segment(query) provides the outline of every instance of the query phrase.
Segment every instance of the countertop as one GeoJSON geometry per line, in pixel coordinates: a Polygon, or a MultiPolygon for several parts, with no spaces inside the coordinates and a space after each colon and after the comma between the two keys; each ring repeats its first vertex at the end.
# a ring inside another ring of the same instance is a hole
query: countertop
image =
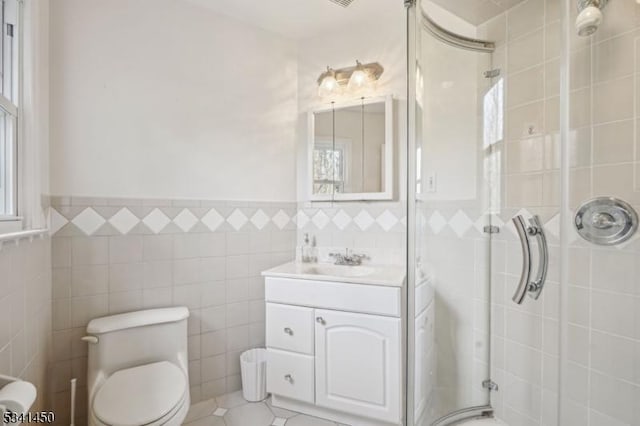
{"type": "Polygon", "coordinates": [[[331,263],[302,263],[293,261],[278,266],[262,272],[262,276],[269,277],[291,278],[318,281],[326,281],[397,287],[403,287],[405,282],[406,272],[406,268],[401,266],[393,265],[377,265],[365,264],[358,266],[351,266],[335,265],[331,263]],[[352,273],[361,273],[361,275],[353,276],[352,273]]]}

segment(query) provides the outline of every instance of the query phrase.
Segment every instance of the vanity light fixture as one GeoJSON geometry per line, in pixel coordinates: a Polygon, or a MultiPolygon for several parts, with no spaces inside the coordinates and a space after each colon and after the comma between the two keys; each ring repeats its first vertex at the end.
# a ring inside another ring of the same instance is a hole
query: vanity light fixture
{"type": "Polygon", "coordinates": [[[350,92],[357,92],[372,86],[373,83],[378,80],[385,69],[380,64],[376,62],[364,64],[356,60],[356,65],[351,67],[337,69],[335,70],[327,66],[327,71],[320,75],[317,81],[319,86],[318,92],[319,96],[324,97],[340,94],[345,85],[350,92]]]}
{"type": "Polygon", "coordinates": [[[347,86],[349,91],[353,92],[357,92],[371,86],[372,80],[369,73],[362,64],[362,63],[356,60],[356,68],[352,73],[349,79],[347,86]]]}
{"type": "Polygon", "coordinates": [[[336,78],[336,72],[331,68],[327,65],[327,71],[321,75],[318,81],[319,83],[319,87],[318,92],[319,96],[324,97],[340,94],[342,90],[336,78]]]}

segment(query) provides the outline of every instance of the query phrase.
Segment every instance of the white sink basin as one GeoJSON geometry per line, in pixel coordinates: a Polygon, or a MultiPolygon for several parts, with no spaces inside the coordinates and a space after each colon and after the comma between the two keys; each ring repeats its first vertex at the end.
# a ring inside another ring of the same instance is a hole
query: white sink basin
{"type": "Polygon", "coordinates": [[[338,265],[330,263],[320,263],[312,264],[296,262],[295,261],[286,263],[262,272],[262,276],[271,277],[290,278],[317,281],[329,281],[347,283],[377,285],[401,287],[404,283],[406,270],[404,266],[396,265],[375,265],[371,264],[358,266],[338,265]]]}
{"type": "Polygon", "coordinates": [[[372,274],[375,272],[374,268],[363,266],[330,265],[310,265],[302,269],[302,273],[316,275],[321,275],[341,277],[364,277],[372,274]]]}

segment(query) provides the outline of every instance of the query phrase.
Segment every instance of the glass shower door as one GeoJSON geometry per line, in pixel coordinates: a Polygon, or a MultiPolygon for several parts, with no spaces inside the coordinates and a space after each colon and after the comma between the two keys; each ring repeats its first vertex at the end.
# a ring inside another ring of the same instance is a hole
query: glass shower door
{"type": "Polygon", "coordinates": [[[439,33],[419,2],[409,10],[409,137],[409,300],[408,425],[444,424],[457,418],[480,413],[488,409],[491,381],[489,364],[490,344],[491,206],[497,199],[492,193],[500,190],[495,168],[500,166],[499,149],[501,126],[501,83],[497,72],[492,71],[491,47],[487,45],[475,50],[453,45],[446,40],[447,32],[439,33]]]}
{"type": "Polygon", "coordinates": [[[524,0],[504,3],[501,12],[477,20],[476,35],[488,34],[495,44],[493,52],[480,53],[446,32],[455,29],[456,19],[427,23],[420,2],[409,8],[409,185],[408,425],[446,424],[462,416],[491,410],[509,425],[560,426],[640,426],[640,233],[633,228],[640,207],[640,4],[632,0],[598,1],[604,19],[590,36],[577,36],[575,26],[578,8],[587,1],[524,0]],[[535,284],[544,258],[548,259],[544,289],[538,299],[514,297],[520,281],[527,284],[518,295],[537,295],[535,284]],[[547,239],[548,253],[537,249],[545,245],[529,220],[537,216],[547,239]],[[519,217],[523,218],[521,233],[511,220],[519,217]],[[490,393],[481,383],[500,385],[490,393]],[[520,279],[523,273],[531,273],[529,280],[520,279]]]}

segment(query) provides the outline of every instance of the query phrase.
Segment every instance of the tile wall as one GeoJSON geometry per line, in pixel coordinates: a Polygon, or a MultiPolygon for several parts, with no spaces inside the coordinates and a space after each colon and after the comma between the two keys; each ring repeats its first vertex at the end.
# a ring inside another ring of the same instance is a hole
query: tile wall
{"type": "MultiPolygon", "coordinates": [[[[570,381],[565,416],[561,424],[570,426],[627,425],[640,424],[640,275],[640,237],[637,233],[632,240],[614,247],[595,246],[574,235],[570,240],[568,272],[569,286],[568,334],[569,346],[568,361],[564,364],[570,381]]],[[[638,135],[640,64],[640,6],[635,1],[623,0],[608,3],[604,11],[604,20],[597,33],[589,39],[573,37],[571,41],[571,108],[574,113],[571,122],[572,149],[570,181],[570,208],[574,211],[582,201],[598,196],[614,196],[626,200],[640,213],[640,145],[638,135]]],[[[576,19],[574,10],[571,19],[576,19]]]]}
{"type": "Polygon", "coordinates": [[[398,202],[356,202],[312,203],[298,203],[298,212],[296,218],[298,230],[296,256],[300,256],[305,234],[316,237],[320,261],[333,262],[327,255],[332,252],[343,252],[347,247],[357,252],[367,254],[370,258],[369,263],[404,265],[406,261],[406,203],[398,202]]]}
{"type": "Polygon", "coordinates": [[[32,410],[43,410],[49,408],[47,404],[49,399],[47,381],[48,363],[52,353],[51,326],[51,260],[50,239],[45,236],[0,242],[0,374],[16,377],[32,382],[39,391],[32,410]]]}
{"type": "MultiPolygon", "coordinates": [[[[502,233],[492,243],[493,303],[493,378],[502,388],[491,396],[499,415],[511,425],[557,425],[559,356],[560,275],[559,213],[561,195],[559,130],[560,70],[560,2],[528,0],[489,22],[481,28],[489,38],[498,40],[499,46],[494,56],[495,65],[505,71],[506,130],[504,144],[496,147],[502,156],[503,171],[501,197],[504,211],[525,209],[542,217],[548,235],[551,254],[549,278],[540,304],[528,299],[522,307],[513,304],[510,298],[519,275],[520,248],[512,233],[502,233]]],[[[567,377],[567,394],[564,400],[562,426],[635,425],[640,417],[636,402],[640,399],[640,384],[637,361],[640,348],[640,324],[637,320],[640,307],[640,272],[637,267],[640,256],[640,239],[637,235],[630,241],[615,247],[599,247],[583,240],[569,227],[567,272],[568,298],[568,359],[560,364],[567,377]]],[[[569,205],[573,212],[580,203],[596,196],[617,196],[640,208],[640,186],[638,182],[639,148],[637,135],[638,75],[638,38],[640,26],[640,7],[632,0],[610,1],[604,12],[604,23],[592,38],[579,38],[573,32],[570,41],[570,74],[569,205]]],[[[575,8],[571,7],[570,24],[575,18],[575,8]]]]}
{"type": "MultiPolygon", "coordinates": [[[[248,348],[264,345],[264,289],[261,271],[293,259],[296,235],[295,203],[278,203],[79,198],[75,197],[52,197],[50,216],[52,231],[53,297],[53,336],[56,343],[52,373],[53,402],[62,422],[68,422],[69,380],[76,376],[79,381],[79,398],[86,398],[86,346],[80,339],[89,320],[96,317],[139,309],[183,304],[190,308],[189,331],[190,382],[192,402],[240,389],[239,353],[248,348]]],[[[79,400],[77,423],[82,425],[86,420],[86,401],[79,400]]]]}

